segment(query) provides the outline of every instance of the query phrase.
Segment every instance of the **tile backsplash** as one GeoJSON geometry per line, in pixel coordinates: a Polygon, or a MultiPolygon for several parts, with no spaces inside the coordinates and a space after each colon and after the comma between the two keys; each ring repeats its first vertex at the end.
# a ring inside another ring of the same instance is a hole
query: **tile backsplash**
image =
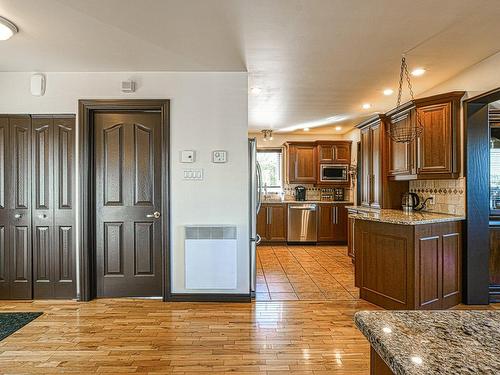
{"type": "MultiPolygon", "coordinates": [[[[269,190],[267,197],[272,197],[276,194],[276,197],[283,195],[284,200],[290,201],[295,200],[295,186],[304,186],[306,189],[306,200],[321,200],[321,191],[322,187],[318,187],[311,184],[284,184],[282,191],[278,192],[269,190]]],[[[344,188],[344,199],[347,201],[352,201],[352,190],[348,188],[344,188]]]]}
{"type": "Polygon", "coordinates": [[[426,211],[452,214],[461,215],[465,215],[466,185],[466,181],[464,177],[458,179],[442,180],[417,180],[409,182],[410,191],[418,194],[422,200],[430,196],[435,196],[435,204],[431,205],[427,204],[426,211]]]}

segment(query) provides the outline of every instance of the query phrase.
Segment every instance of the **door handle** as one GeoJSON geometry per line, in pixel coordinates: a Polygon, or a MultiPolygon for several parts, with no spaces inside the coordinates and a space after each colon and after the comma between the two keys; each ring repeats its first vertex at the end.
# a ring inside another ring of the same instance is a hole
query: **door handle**
{"type": "Polygon", "coordinates": [[[261,240],[262,240],[260,235],[258,233],[256,236],[256,245],[260,244],[261,240]]]}
{"type": "Polygon", "coordinates": [[[154,219],[160,218],[161,214],[160,212],[156,211],[152,214],[147,214],[146,217],[149,218],[156,218],[154,219]]]}
{"type": "Polygon", "coordinates": [[[22,214],[18,213],[17,212],[14,216],[15,219],[18,219],[22,218],[22,214]]]}

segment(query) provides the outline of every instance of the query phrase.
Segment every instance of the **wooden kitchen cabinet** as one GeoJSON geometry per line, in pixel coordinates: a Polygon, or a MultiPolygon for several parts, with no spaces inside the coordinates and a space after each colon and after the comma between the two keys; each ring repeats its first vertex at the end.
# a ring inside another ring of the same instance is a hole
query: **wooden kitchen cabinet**
{"type": "Polygon", "coordinates": [[[319,163],[342,164],[350,164],[351,160],[351,141],[317,141],[317,147],[319,163]]]}
{"type": "Polygon", "coordinates": [[[387,161],[387,143],[389,138],[386,134],[387,118],[383,115],[378,115],[358,125],[361,131],[361,161],[361,175],[359,181],[361,185],[361,205],[365,207],[378,208],[401,208],[401,197],[404,192],[409,190],[408,181],[390,181],[387,177],[388,162],[387,161]]]}
{"type": "Polygon", "coordinates": [[[462,226],[461,221],[413,225],[395,224],[356,219],[355,226],[356,253],[355,260],[355,283],[360,289],[360,297],[386,309],[414,310],[423,309],[446,309],[461,303],[461,282],[462,226]]]}
{"type": "Polygon", "coordinates": [[[421,99],[414,101],[423,126],[422,134],[417,138],[417,173],[418,177],[423,179],[442,178],[458,178],[460,173],[461,163],[460,108],[460,101],[465,92],[459,91],[421,99]]]}
{"type": "Polygon", "coordinates": [[[320,203],[319,205],[318,220],[318,242],[326,242],[345,243],[347,239],[347,210],[343,204],[320,203]]]}
{"type": "Polygon", "coordinates": [[[291,142],[285,144],[287,169],[287,181],[290,183],[308,183],[315,184],[317,181],[317,149],[315,143],[305,142],[291,142]]]}
{"type": "MultiPolygon", "coordinates": [[[[389,136],[387,141],[388,175],[390,178],[408,180],[416,178],[415,158],[415,141],[407,143],[399,143],[394,141],[389,136]]],[[[411,126],[412,121],[415,121],[415,107],[412,102],[407,105],[395,113],[389,112],[387,115],[389,122],[397,126],[411,126]]]]}
{"type": "Polygon", "coordinates": [[[285,242],[287,239],[287,204],[263,204],[257,216],[257,232],[261,237],[261,242],[265,243],[268,242],[285,242]]]}
{"type": "Polygon", "coordinates": [[[354,229],[355,219],[351,218],[348,217],[347,232],[347,248],[348,246],[347,252],[348,256],[352,258],[354,260],[355,256],[354,239],[354,229]]]}
{"type": "Polygon", "coordinates": [[[465,92],[451,92],[449,93],[414,100],[386,114],[388,121],[396,125],[414,124],[417,120],[417,112],[423,127],[421,134],[414,141],[407,143],[398,143],[391,140],[389,136],[387,146],[388,178],[392,180],[437,179],[443,179],[458,178],[461,166],[460,109],[460,101],[465,92]]]}

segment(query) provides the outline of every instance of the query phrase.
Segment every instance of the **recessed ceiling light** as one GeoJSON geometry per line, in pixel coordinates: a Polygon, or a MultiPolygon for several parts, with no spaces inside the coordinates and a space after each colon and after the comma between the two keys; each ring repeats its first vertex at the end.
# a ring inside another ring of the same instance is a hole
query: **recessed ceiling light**
{"type": "Polygon", "coordinates": [[[303,130],[306,132],[308,132],[310,129],[311,128],[305,127],[303,130]]]}
{"type": "Polygon", "coordinates": [[[369,103],[364,103],[362,106],[363,109],[369,109],[373,106],[369,103]]]}
{"type": "Polygon", "coordinates": [[[337,126],[336,125],[335,130],[338,131],[342,130],[342,127],[341,126],[337,126]]]}
{"type": "Polygon", "coordinates": [[[389,96],[393,94],[394,92],[395,91],[389,88],[388,89],[384,89],[383,92],[383,93],[385,96],[389,96]]]}
{"type": "Polygon", "coordinates": [[[412,70],[411,74],[414,76],[422,76],[426,71],[426,69],[421,67],[417,68],[414,68],[416,69],[412,70]]]}
{"type": "Polygon", "coordinates": [[[10,21],[0,16],[0,40],[3,41],[10,39],[14,34],[18,32],[18,29],[16,25],[10,21]]]}
{"type": "Polygon", "coordinates": [[[258,87],[252,87],[250,90],[251,94],[255,95],[259,95],[262,91],[262,89],[258,87]]]}

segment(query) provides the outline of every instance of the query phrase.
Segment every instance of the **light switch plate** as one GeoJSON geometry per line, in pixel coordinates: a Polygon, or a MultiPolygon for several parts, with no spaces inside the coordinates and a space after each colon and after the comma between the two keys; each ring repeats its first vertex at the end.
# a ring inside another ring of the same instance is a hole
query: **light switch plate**
{"type": "Polygon", "coordinates": [[[193,150],[185,150],[181,151],[181,162],[184,163],[193,163],[195,160],[195,151],[193,150]]]}
{"type": "Polygon", "coordinates": [[[212,159],[213,163],[226,163],[227,161],[227,151],[223,150],[216,150],[212,152],[212,159]]]}
{"type": "Polygon", "coordinates": [[[203,169],[184,169],[183,174],[183,179],[186,180],[203,180],[203,169]]]}

